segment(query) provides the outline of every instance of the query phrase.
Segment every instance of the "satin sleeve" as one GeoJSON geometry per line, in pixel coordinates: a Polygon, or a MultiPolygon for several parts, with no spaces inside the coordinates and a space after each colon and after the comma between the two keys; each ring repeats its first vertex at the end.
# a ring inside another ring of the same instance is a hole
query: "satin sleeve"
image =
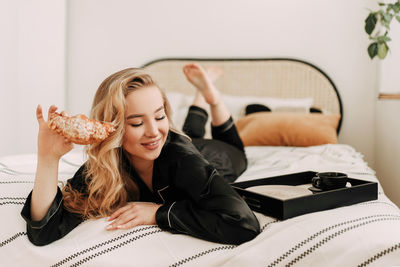
{"type": "Polygon", "coordinates": [[[249,241],[259,234],[260,228],[258,220],[245,202],[236,192],[209,163],[197,155],[191,155],[185,157],[177,163],[176,170],[176,174],[173,180],[174,186],[184,192],[185,198],[166,205],[161,206],[156,213],[156,221],[160,228],[175,233],[182,233],[187,234],[210,241],[228,244],[240,244],[249,241]]]}
{"type": "MultiPolygon", "coordinates": [[[[30,211],[31,205],[31,201],[32,191],[28,196],[21,213],[22,216],[26,222],[28,239],[35,245],[42,246],[49,244],[65,236],[84,220],[79,214],[68,211],[63,204],[63,196],[59,186],[57,189],[57,193],[46,214],[40,221],[36,221],[32,220],[30,211]]],[[[82,176],[83,166],[77,172],[72,179],[68,180],[74,189],[83,190],[82,186],[83,182],[83,174],[82,176]]]]}

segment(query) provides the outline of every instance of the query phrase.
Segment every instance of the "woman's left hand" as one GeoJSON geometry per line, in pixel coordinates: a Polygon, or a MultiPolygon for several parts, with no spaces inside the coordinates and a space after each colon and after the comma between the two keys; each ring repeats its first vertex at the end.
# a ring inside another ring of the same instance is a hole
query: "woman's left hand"
{"type": "Polygon", "coordinates": [[[123,229],[127,229],[132,228],[136,226],[143,225],[152,225],[156,224],[155,214],[158,209],[162,204],[158,204],[149,202],[129,202],[126,206],[122,207],[117,210],[109,217],[107,221],[114,221],[105,228],[108,230],[123,229]]]}

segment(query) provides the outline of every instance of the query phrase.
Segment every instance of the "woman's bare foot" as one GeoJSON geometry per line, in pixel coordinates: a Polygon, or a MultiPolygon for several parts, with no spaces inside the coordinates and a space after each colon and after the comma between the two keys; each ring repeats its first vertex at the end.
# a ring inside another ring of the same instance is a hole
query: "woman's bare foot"
{"type": "Polygon", "coordinates": [[[183,71],[185,75],[189,82],[193,84],[199,91],[209,105],[213,106],[218,104],[220,100],[220,94],[213,84],[213,80],[214,81],[222,74],[222,70],[216,67],[214,68],[210,68],[206,71],[200,66],[196,64],[192,63],[184,66],[183,71]]]}
{"type": "Polygon", "coordinates": [[[214,83],[223,73],[223,69],[219,67],[215,66],[211,66],[206,69],[207,74],[211,82],[214,83]]]}

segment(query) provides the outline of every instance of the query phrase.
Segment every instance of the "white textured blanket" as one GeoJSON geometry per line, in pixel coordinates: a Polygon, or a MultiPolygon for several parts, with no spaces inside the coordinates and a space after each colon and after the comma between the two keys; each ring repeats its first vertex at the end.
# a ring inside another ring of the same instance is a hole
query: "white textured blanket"
{"type": "MultiPolygon", "coordinates": [[[[106,222],[102,219],[84,222],[62,239],[44,247],[36,247],[29,242],[26,235],[25,222],[19,214],[27,195],[32,188],[36,163],[36,155],[21,155],[0,158],[0,210],[2,215],[0,237],[0,266],[393,266],[400,265],[400,210],[387,198],[379,186],[378,200],[330,210],[303,215],[282,221],[257,213],[262,229],[261,234],[253,240],[239,246],[218,244],[201,240],[185,235],[170,234],[161,230],[156,226],[144,226],[112,232],[105,231],[106,222]]],[[[306,148],[284,147],[247,147],[246,152],[249,159],[249,168],[237,181],[242,181],[303,171],[339,171],[348,173],[350,177],[372,181],[377,181],[375,174],[352,147],[345,145],[324,145],[306,148]]],[[[69,179],[85,159],[82,152],[77,150],[65,155],[60,164],[60,180],[69,179]]]]}

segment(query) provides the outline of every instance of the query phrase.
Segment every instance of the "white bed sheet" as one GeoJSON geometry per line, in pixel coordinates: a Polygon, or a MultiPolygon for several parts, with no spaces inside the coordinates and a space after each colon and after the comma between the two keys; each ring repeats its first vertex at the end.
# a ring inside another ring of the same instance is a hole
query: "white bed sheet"
{"type": "MultiPolygon", "coordinates": [[[[31,154],[4,157],[0,158],[0,210],[2,215],[0,237],[0,266],[239,266],[393,266],[400,265],[400,210],[385,195],[379,185],[378,200],[325,211],[307,214],[282,221],[257,213],[262,231],[255,239],[239,246],[219,244],[197,239],[186,235],[172,234],[162,231],[156,226],[142,226],[131,229],[109,232],[105,230],[106,223],[104,219],[85,221],[64,238],[44,247],[36,247],[29,242],[26,235],[25,222],[19,214],[26,197],[32,188],[36,163],[36,156],[31,154]]],[[[348,173],[352,177],[372,181],[377,181],[375,173],[363,160],[362,155],[349,146],[338,144],[303,148],[291,147],[247,147],[246,151],[249,161],[249,167],[237,181],[243,181],[303,171],[339,171],[348,173]]],[[[71,176],[85,160],[82,150],[78,147],[61,159],[59,171],[60,181],[64,181],[71,176]]]]}

